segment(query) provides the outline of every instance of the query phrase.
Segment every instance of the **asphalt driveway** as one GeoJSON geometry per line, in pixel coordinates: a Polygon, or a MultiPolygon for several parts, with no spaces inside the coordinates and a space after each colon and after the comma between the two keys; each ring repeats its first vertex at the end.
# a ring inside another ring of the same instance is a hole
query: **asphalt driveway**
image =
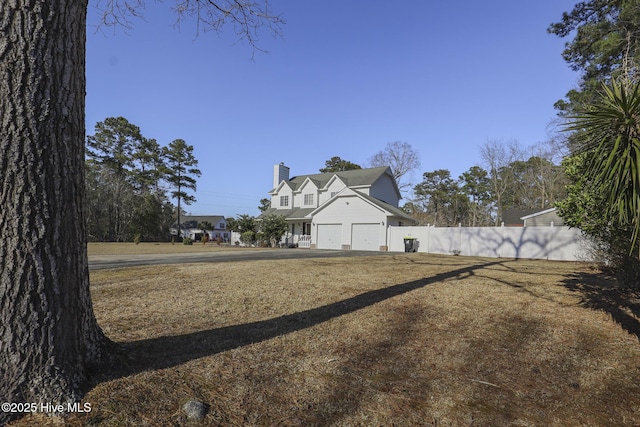
{"type": "Polygon", "coordinates": [[[395,254],[391,252],[326,250],[311,249],[265,249],[267,250],[190,253],[162,254],[126,255],[99,255],[89,256],[89,269],[93,270],[151,265],[199,263],[214,262],[229,262],[261,260],[272,260],[314,258],[347,257],[360,256],[388,255],[395,254]]]}

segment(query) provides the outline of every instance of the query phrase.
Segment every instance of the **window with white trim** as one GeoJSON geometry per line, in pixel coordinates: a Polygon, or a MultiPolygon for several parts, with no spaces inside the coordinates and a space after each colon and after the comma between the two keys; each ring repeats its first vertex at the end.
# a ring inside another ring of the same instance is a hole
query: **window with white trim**
{"type": "Polygon", "coordinates": [[[280,205],[281,207],[285,207],[289,206],[289,196],[287,195],[283,195],[285,196],[280,196],[280,205]]]}
{"type": "Polygon", "coordinates": [[[310,206],[314,204],[314,194],[312,193],[307,193],[309,194],[304,194],[304,205],[306,206],[310,206]]]}

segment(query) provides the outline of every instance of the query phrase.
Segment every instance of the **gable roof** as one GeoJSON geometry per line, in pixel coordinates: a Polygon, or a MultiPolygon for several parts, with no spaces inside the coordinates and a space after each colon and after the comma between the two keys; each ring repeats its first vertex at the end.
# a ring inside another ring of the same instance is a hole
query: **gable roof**
{"type": "Polygon", "coordinates": [[[537,211],[528,215],[524,216],[519,219],[524,220],[525,220],[533,218],[539,216],[544,215],[549,213],[554,212],[558,209],[554,207],[541,211],[537,211]]]}
{"type": "Polygon", "coordinates": [[[356,192],[361,196],[372,203],[385,210],[392,214],[393,216],[403,218],[407,220],[415,223],[417,221],[407,213],[401,209],[393,206],[387,203],[368,195],[356,192]]]}
{"type": "Polygon", "coordinates": [[[267,193],[272,194],[276,194],[282,187],[286,186],[293,190],[289,181],[283,180],[278,184],[278,185],[269,192],[267,193]]]}
{"type": "Polygon", "coordinates": [[[347,186],[352,187],[372,185],[389,170],[389,174],[392,176],[389,167],[378,167],[372,168],[344,171],[295,176],[289,180],[289,186],[295,191],[298,191],[307,178],[313,182],[320,189],[325,187],[331,180],[335,176],[339,177],[347,186]]]}
{"type": "Polygon", "coordinates": [[[540,211],[521,217],[521,220],[523,220],[525,226],[547,226],[551,225],[560,226],[564,226],[565,222],[563,218],[557,214],[557,208],[553,207],[545,210],[540,211]]]}
{"type": "Polygon", "coordinates": [[[319,189],[322,187],[318,184],[320,184],[317,180],[313,179],[310,177],[306,177],[300,185],[297,185],[294,191],[300,191],[305,187],[309,187],[307,186],[311,185],[315,186],[315,189],[319,189]]]}
{"type": "Polygon", "coordinates": [[[334,174],[327,182],[324,186],[324,189],[327,189],[332,186],[335,182],[339,182],[341,184],[340,187],[341,188],[347,187],[347,184],[343,181],[341,179],[338,175],[334,174]]]}
{"type": "Polygon", "coordinates": [[[342,191],[337,195],[322,205],[312,210],[309,214],[310,216],[314,215],[331,204],[336,200],[342,197],[348,196],[351,197],[356,196],[366,201],[385,212],[390,216],[401,218],[411,222],[415,222],[415,219],[400,209],[378,199],[355,190],[347,188],[342,191]]]}

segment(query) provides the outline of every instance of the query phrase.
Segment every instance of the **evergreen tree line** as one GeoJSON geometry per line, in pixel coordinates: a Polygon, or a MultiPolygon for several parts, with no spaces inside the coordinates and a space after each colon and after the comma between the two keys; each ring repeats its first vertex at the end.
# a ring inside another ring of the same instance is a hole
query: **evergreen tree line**
{"type": "Polygon", "coordinates": [[[572,10],[564,13],[561,20],[549,26],[548,33],[567,39],[563,56],[571,68],[581,74],[579,84],[556,103],[560,118],[564,120],[569,154],[563,162],[569,181],[567,198],[558,204],[558,211],[568,225],[579,228],[593,240],[596,259],[601,260],[604,267],[615,273],[631,286],[637,287],[640,277],[640,152],[640,0],[589,0],[577,3],[572,10]]]}
{"type": "Polygon", "coordinates": [[[193,153],[193,148],[181,139],[176,139],[166,146],[162,146],[154,139],[144,137],[138,127],[122,117],[110,117],[96,124],[94,134],[87,137],[86,145],[85,178],[86,187],[85,212],[89,241],[168,241],[171,237],[168,229],[176,220],[176,209],[170,199],[175,199],[179,203],[189,204],[196,199],[186,191],[196,189],[195,177],[200,175],[193,153]]]}
{"type": "Polygon", "coordinates": [[[439,226],[492,226],[501,224],[504,212],[512,209],[525,210],[543,210],[553,207],[555,203],[566,196],[567,177],[562,167],[555,160],[558,156],[558,151],[549,149],[551,144],[546,145],[544,151],[540,149],[532,150],[523,149],[514,141],[507,142],[489,141],[481,148],[482,166],[474,165],[455,179],[446,168],[423,173],[423,181],[414,186],[414,196],[412,201],[405,204],[403,209],[424,225],[429,224],[439,226]]]}

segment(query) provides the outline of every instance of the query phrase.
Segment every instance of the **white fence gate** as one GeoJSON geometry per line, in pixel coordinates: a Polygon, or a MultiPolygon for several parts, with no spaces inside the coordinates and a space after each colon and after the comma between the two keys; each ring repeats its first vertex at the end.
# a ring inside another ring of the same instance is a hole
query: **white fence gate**
{"type": "Polygon", "coordinates": [[[421,227],[398,227],[390,226],[388,230],[389,251],[404,252],[405,248],[404,241],[405,236],[415,238],[418,252],[441,254],[458,254],[466,256],[560,260],[571,261],[586,261],[590,259],[589,243],[581,234],[580,230],[562,226],[536,227],[435,227],[431,226],[421,227]]]}

